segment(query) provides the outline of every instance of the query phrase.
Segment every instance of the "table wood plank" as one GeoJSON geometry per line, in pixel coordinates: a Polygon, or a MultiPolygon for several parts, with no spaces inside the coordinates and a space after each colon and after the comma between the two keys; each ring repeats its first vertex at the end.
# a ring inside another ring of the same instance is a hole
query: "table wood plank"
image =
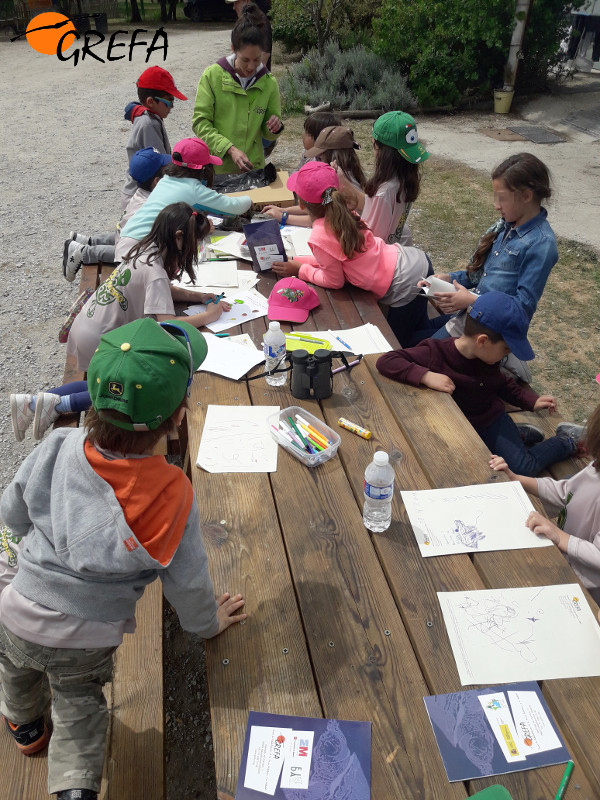
{"type": "Polygon", "coordinates": [[[234,626],[220,636],[207,642],[207,663],[217,783],[220,798],[232,797],[235,791],[249,709],[285,714],[321,717],[322,711],[307,651],[304,631],[298,610],[267,474],[209,474],[195,466],[207,405],[213,403],[227,405],[250,404],[245,384],[200,372],[194,379],[188,415],[188,429],[192,479],[198,503],[211,573],[217,595],[224,591],[239,592],[244,596],[249,617],[245,624],[234,626]]]}

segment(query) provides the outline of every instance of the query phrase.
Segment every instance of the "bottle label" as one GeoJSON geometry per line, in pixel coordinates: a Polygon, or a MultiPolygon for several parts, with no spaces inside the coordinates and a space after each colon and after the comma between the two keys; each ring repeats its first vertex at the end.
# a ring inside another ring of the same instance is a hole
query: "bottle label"
{"type": "Polygon", "coordinates": [[[364,483],[364,494],[371,499],[384,500],[392,499],[394,482],[384,486],[374,486],[370,484],[365,480],[364,483]]]}
{"type": "Polygon", "coordinates": [[[263,352],[266,358],[275,358],[279,359],[283,357],[285,353],[285,343],[277,346],[273,346],[263,342],[263,352]]]}

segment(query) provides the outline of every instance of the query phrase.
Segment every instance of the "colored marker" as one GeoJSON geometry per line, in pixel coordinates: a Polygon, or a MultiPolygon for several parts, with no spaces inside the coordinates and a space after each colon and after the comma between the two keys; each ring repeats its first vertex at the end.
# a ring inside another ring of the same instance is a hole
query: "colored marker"
{"type": "Polygon", "coordinates": [[[306,436],[309,441],[313,444],[318,445],[321,449],[325,449],[329,446],[327,442],[321,437],[310,431],[306,426],[300,425],[306,436]]]}
{"type": "Polygon", "coordinates": [[[313,337],[304,337],[298,336],[292,333],[293,334],[286,334],[286,338],[290,338],[296,341],[302,341],[312,343],[317,343],[325,345],[328,343],[324,340],[313,337]]]}
{"type": "Polygon", "coordinates": [[[331,330],[327,331],[338,341],[345,347],[350,351],[352,351],[352,347],[348,344],[338,336],[334,334],[331,330]]]}
{"type": "Polygon", "coordinates": [[[208,300],[206,303],[207,305],[213,302],[216,304],[220,302],[225,296],[224,292],[217,296],[213,299],[208,300]]]}
{"type": "Polygon", "coordinates": [[[554,800],[560,800],[564,797],[569,779],[574,767],[574,761],[568,761],[560,784],[556,795],[554,800]]]}
{"type": "Polygon", "coordinates": [[[228,333],[219,333],[214,335],[217,336],[215,337],[222,338],[229,337],[231,335],[228,333]]]}
{"type": "Polygon", "coordinates": [[[271,424],[272,429],[278,434],[280,438],[284,438],[298,449],[302,450],[303,448],[294,441],[290,437],[285,435],[285,433],[279,430],[276,426],[272,425],[271,424]]]}
{"type": "Polygon", "coordinates": [[[299,415],[296,415],[296,419],[298,423],[310,433],[311,433],[316,437],[318,441],[321,440],[325,446],[329,446],[330,442],[327,438],[312,426],[303,418],[299,415]]]}
{"type": "Polygon", "coordinates": [[[302,442],[301,441],[292,430],[291,427],[282,421],[280,421],[280,425],[283,429],[284,434],[293,441],[300,447],[303,448],[302,442]]]}
{"type": "Polygon", "coordinates": [[[365,439],[369,439],[372,435],[372,433],[364,428],[344,418],[338,418],[338,425],[348,430],[365,439]]]}
{"type": "Polygon", "coordinates": [[[297,427],[291,416],[288,416],[288,420],[290,424],[296,433],[299,437],[303,445],[311,452],[310,447],[308,443],[297,427]]]}
{"type": "Polygon", "coordinates": [[[359,364],[361,360],[362,356],[359,358],[351,362],[349,362],[347,366],[344,365],[335,369],[332,370],[332,374],[336,374],[347,369],[349,369],[359,364]]]}

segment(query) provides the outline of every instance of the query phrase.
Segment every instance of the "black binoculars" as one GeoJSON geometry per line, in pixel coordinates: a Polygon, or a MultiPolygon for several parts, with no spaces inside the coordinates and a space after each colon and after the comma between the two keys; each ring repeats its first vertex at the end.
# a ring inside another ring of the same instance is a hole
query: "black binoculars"
{"type": "Polygon", "coordinates": [[[312,356],[306,350],[298,349],[291,352],[291,393],[294,398],[305,399],[312,395],[316,399],[323,399],[331,396],[333,383],[332,366],[333,351],[323,349],[317,349],[312,356]]]}

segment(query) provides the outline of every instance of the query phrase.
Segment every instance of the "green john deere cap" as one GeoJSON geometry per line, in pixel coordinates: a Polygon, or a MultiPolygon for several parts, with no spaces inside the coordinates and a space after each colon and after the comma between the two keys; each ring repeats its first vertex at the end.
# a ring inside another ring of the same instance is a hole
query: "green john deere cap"
{"type": "Polygon", "coordinates": [[[179,406],[191,384],[194,372],[206,358],[207,346],[204,336],[188,323],[176,321],[159,323],[152,319],[146,318],[129,323],[103,335],[88,367],[88,388],[95,411],[115,410],[127,415],[132,422],[113,419],[108,414],[105,418],[119,428],[137,431],[153,430],[170,417],[179,406]]]}
{"type": "Polygon", "coordinates": [[[426,149],[419,141],[416,123],[412,116],[402,111],[392,111],[384,114],[377,119],[373,126],[372,135],[376,141],[396,149],[409,162],[415,164],[426,160],[430,155],[426,149]]]}

